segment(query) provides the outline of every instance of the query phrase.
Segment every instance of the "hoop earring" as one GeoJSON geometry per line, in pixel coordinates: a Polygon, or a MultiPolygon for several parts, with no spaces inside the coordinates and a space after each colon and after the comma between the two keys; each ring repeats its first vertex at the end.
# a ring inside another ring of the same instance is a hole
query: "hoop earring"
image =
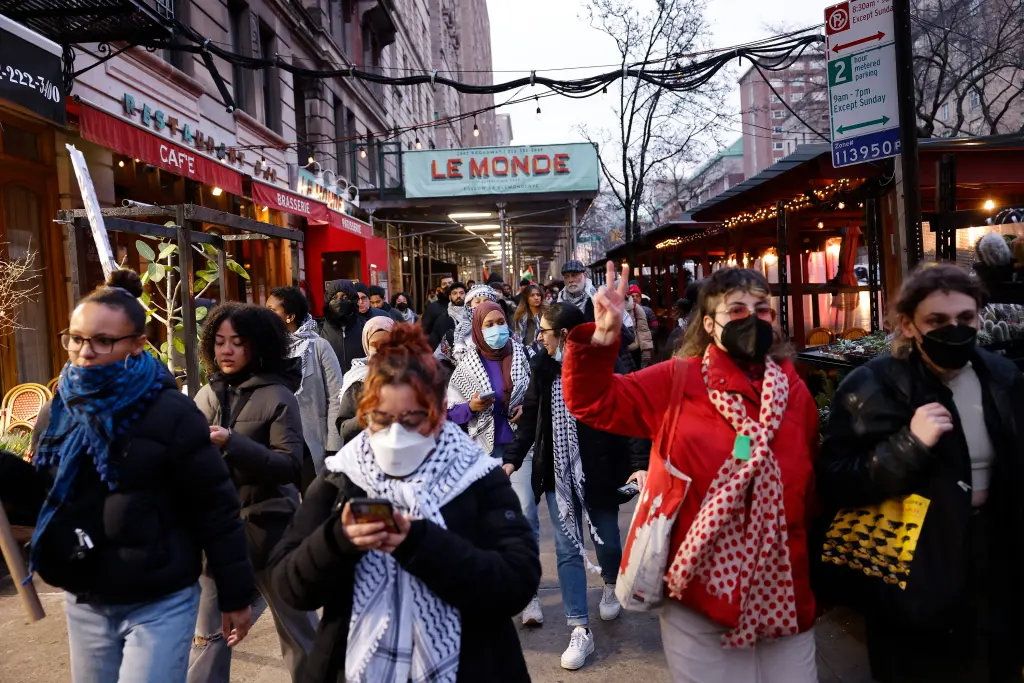
{"type": "Polygon", "coordinates": [[[128,371],[128,363],[130,358],[132,357],[130,353],[128,355],[127,353],[124,362],[124,369],[128,371]]]}

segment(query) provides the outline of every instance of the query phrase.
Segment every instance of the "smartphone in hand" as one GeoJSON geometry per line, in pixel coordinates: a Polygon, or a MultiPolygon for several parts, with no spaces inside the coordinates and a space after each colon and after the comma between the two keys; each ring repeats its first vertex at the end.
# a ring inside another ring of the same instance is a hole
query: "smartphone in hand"
{"type": "Polygon", "coordinates": [[[394,517],[394,506],[389,500],[372,498],[354,498],[349,501],[351,512],[356,523],[363,524],[378,522],[384,522],[386,531],[395,534],[399,533],[399,529],[394,517]]]}
{"type": "Polygon", "coordinates": [[[638,485],[635,481],[631,481],[626,484],[617,488],[618,493],[629,498],[631,498],[639,494],[640,490],[638,485]]]}
{"type": "Polygon", "coordinates": [[[479,394],[479,400],[489,400],[495,398],[495,391],[490,391],[488,392],[479,394]]]}

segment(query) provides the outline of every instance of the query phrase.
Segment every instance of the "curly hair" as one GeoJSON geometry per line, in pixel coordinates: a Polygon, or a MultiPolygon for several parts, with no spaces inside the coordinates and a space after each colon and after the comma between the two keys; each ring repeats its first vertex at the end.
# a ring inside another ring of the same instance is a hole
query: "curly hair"
{"type": "MultiPolygon", "coordinates": [[[[745,268],[727,267],[714,272],[711,276],[701,281],[696,303],[690,314],[682,346],[676,355],[680,357],[702,357],[714,338],[705,329],[703,322],[705,316],[714,314],[714,310],[726,295],[736,292],[744,292],[767,296],[770,295],[770,287],[766,278],[759,272],[745,268]]],[[[773,359],[779,361],[792,357],[792,346],[776,331],[775,342],[769,353],[773,359]]]]}
{"type": "Polygon", "coordinates": [[[979,309],[985,305],[987,293],[984,286],[980,280],[959,266],[949,263],[943,264],[924,264],[913,272],[902,284],[890,317],[890,325],[895,334],[889,352],[895,358],[907,358],[913,346],[913,339],[902,335],[900,322],[904,318],[912,320],[919,305],[932,294],[936,292],[964,294],[974,299],[979,309]]]}
{"type": "Polygon", "coordinates": [[[285,312],[295,317],[297,324],[301,325],[309,314],[310,310],[309,301],[299,288],[291,286],[285,286],[272,289],[270,295],[280,300],[285,312]]]}
{"type": "Polygon", "coordinates": [[[436,424],[445,413],[444,404],[447,377],[437,361],[422,329],[419,325],[401,323],[393,327],[387,340],[380,344],[375,355],[370,358],[368,370],[357,412],[360,424],[365,427],[370,413],[380,404],[380,391],[385,386],[409,385],[415,391],[418,401],[427,408],[430,424],[436,424]]]}
{"type": "Polygon", "coordinates": [[[250,353],[249,365],[255,369],[274,372],[282,370],[286,367],[289,357],[288,331],[282,320],[269,309],[251,304],[228,302],[215,307],[204,323],[199,344],[201,359],[208,373],[212,374],[218,371],[215,353],[215,341],[217,332],[225,321],[230,320],[235,332],[243,341],[250,353]]]}

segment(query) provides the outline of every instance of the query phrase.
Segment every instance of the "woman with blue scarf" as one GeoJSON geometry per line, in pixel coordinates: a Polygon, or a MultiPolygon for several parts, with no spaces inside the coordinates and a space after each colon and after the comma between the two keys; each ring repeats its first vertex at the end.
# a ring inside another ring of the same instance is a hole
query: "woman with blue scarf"
{"type": "Polygon", "coordinates": [[[223,458],[210,441],[207,421],[166,370],[146,349],[145,312],[137,299],[143,287],[136,273],[121,269],[75,307],[68,330],[61,333],[61,342],[69,355],[52,402],[43,408],[34,431],[33,466],[48,492],[40,507],[30,551],[30,571],[66,591],[66,607],[73,683],[184,683],[200,595],[198,580],[205,551],[207,565],[218,586],[224,636],[232,645],[245,637],[251,622],[250,601],[254,584],[237,497],[223,458]]]}

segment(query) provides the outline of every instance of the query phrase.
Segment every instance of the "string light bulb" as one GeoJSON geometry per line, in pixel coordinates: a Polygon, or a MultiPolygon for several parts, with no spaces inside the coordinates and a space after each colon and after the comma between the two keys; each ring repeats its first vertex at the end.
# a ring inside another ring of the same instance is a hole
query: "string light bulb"
{"type": "Polygon", "coordinates": [[[606,85],[602,90],[602,98],[603,100],[607,100],[608,94],[608,90],[606,85]]]}
{"type": "Polygon", "coordinates": [[[421,150],[422,148],[422,144],[420,140],[417,135],[414,142],[414,145],[417,150],[421,150]]]}
{"type": "Polygon", "coordinates": [[[841,201],[839,203],[838,201],[837,208],[839,210],[844,210],[845,208],[845,203],[841,201]]]}
{"type": "Polygon", "coordinates": [[[120,160],[118,163],[118,167],[120,168],[124,168],[125,167],[125,163],[124,160],[120,160]]]}
{"type": "Polygon", "coordinates": [[[542,113],[541,108],[539,104],[539,97],[535,97],[535,101],[537,102],[536,115],[536,120],[539,120],[538,121],[542,120],[542,113]]]}
{"type": "Polygon", "coordinates": [[[995,208],[995,204],[993,200],[989,199],[985,201],[983,206],[985,211],[990,211],[994,209],[995,208]]]}
{"type": "Polygon", "coordinates": [[[473,135],[475,137],[479,137],[480,134],[476,119],[474,116],[474,120],[473,135]]]}
{"type": "Polygon", "coordinates": [[[360,150],[360,156],[363,160],[367,158],[367,151],[365,147],[361,147],[360,150]]]}
{"type": "Polygon", "coordinates": [[[310,155],[307,160],[307,165],[311,165],[315,163],[315,159],[313,155],[310,155]]]}

